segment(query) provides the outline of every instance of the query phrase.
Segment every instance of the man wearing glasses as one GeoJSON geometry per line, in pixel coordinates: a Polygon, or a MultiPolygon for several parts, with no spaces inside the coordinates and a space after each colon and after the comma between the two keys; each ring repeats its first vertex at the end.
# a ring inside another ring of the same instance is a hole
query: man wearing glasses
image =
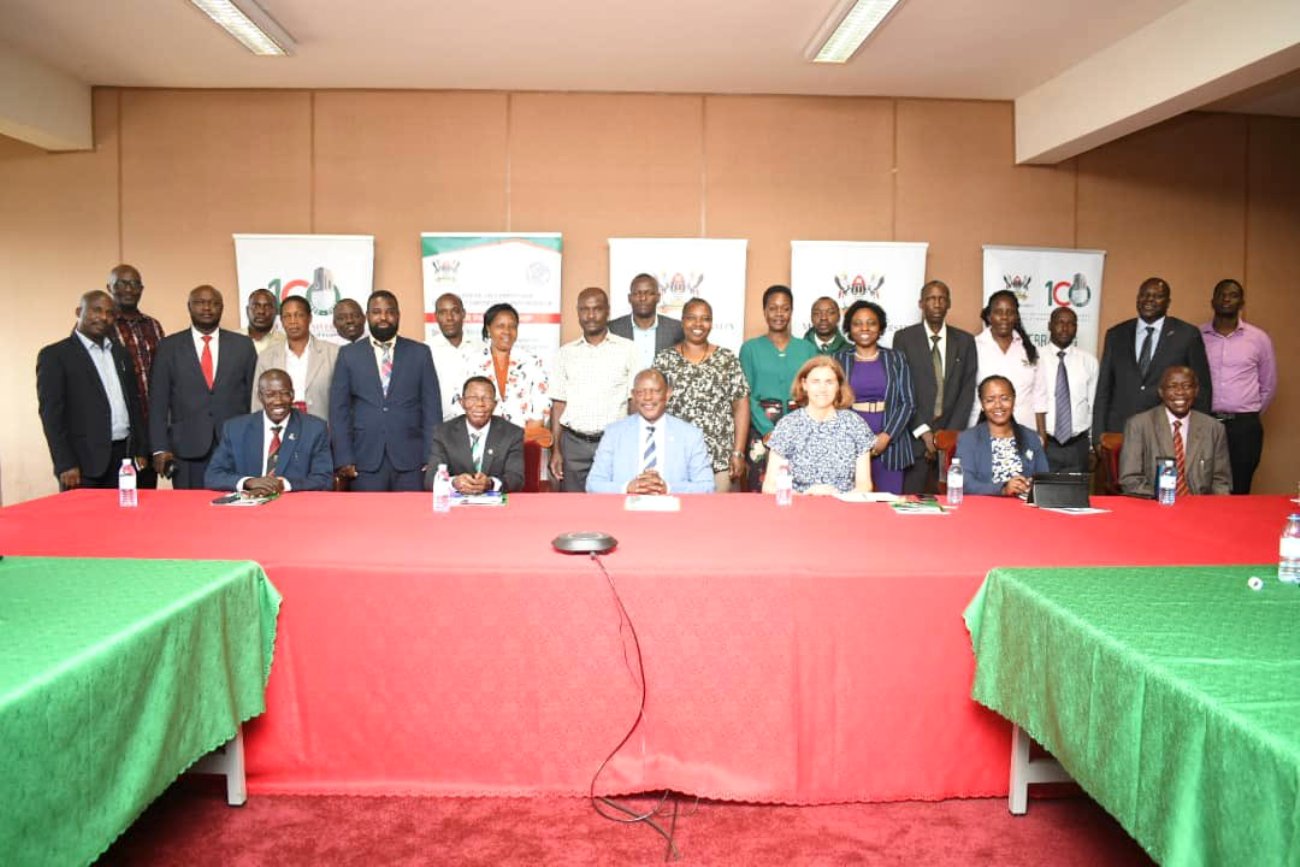
{"type": "MultiPolygon", "coordinates": [[[[107,289],[114,301],[117,315],[112,338],[121,345],[130,359],[133,367],[133,381],[141,414],[142,431],[148,431],[148,385],[150,372],[157,347],[165,334],[158,320],[138,310],[144,287],[139,271],[132,265],[120,264],[111,271],[107,283],[107,289]]],[[[138,487],[151,489],[157,487],[157,474],[151,466],[138,467],[138,487]]]]}

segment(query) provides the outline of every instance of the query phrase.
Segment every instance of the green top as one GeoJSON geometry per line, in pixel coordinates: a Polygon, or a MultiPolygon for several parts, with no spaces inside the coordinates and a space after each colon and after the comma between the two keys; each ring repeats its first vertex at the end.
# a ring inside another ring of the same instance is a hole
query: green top
{"type": "Polygon", "coordinates": [[[833,356],[844,350],[852,349],[853,346],[840,330],[835,330],[833,339],[825,348],[821,347],[817,340],[815,329],[809,328],[804,337],[814,348],[820,354],[833,356]]]}
{"type": "Polygon", "coordinates": [[[1275,566],[1077,569],[994,569],[965,613],[976,657],[973,698],[1015,722],[1052,752],[1069,773],[1162,864],[1300,864],[1300,589],[1277,582],[1275,566]],[[1263,580],[1261,591],[1247,587],[1251,575],[1263,580]]]}
{"type": "Polygon", "coordinates": [[[264,711],[264,692],[271,665],[280,596],[255,563],[24,558],[6,558],[0,564],[0,762],[5,777],[0,792],[0,859],[9,864],[71,864],[92,862],[188,765],[233,737],[240,723],[264,711]]]}
{"type": "Polygon", "coordinates": [[[743,342],[739,355],[740,363],[750,390],[751,431],[758,436],[765,436],[773,430],[774,423],[768,419],[761,409],[760,400],[790,400],[793,378],[805,361],[817,356],[817,352],[812,344],[800,338],[792,338],[785,351],[780,352],[766,335],[762,335],[743,342]]]}

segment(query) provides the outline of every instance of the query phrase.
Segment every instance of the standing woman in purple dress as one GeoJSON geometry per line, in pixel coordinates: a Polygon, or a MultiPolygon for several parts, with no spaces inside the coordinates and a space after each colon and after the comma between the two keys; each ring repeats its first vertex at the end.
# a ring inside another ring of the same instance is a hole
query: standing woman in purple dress
{"type": "Polygon", "coordinates": [[[901,494],[904,471],[915,461],[910,432],[906,429],[913,412],[915,401],[908,364],[901,353],[879,345],[879,340],[888,325],[885,310],[875,303],[859,300],[849,307],[844,316],[843,328],[853,348],[836,356],[844,370],[854,395],[853,408],[877,436],[871,451],[871,469],[875,490],[901,494]]]}

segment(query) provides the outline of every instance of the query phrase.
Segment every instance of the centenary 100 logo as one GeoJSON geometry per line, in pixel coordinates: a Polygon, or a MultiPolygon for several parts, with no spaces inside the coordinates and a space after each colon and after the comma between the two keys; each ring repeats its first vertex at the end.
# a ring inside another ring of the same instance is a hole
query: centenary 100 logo
{"type": "MultiPolygon", "coordinates": [[[[1076,272],[1070,281],[1043,279],[1042,286],[1046,294],[1046,302],[1048,306],[1060,306],[1085,307],[1091,302],[1092,291],[1084,275],[1076,272]]],[[[1003,275],[1005,288],[1014,293],[1020,301],[1029,301],[1034,282],[1032,276],[1003,275]]]]}
{"type": "Polygon", "coordinates": [[[267,288],[275,294],[279,302],[293,295],[300,295],[306,299],[311,307],[313,316],[325,316],[332,315],[334,307],[342,297],[341,291],[335,282],[329,269],[324,267],[316,267],[311,281],[299,278],[286,281],[278,278],[268,281],[267,288]]]}

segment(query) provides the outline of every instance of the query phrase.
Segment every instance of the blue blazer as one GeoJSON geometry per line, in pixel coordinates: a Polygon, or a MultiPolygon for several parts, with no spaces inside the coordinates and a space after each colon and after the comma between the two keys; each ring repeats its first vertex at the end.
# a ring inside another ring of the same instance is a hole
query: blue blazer
{"type": "Polygon", "coordinates": [[[330,418],[335,466],[355,465],[359,471],[372,472],[378,469],[386,452],[394,469],[404,472],[421,468],[432,446],[434,428],[441,423],[441,396],[429,346],[398,336],[393,351],[393,371],[387,396],[383,393],[373,347],[366,337],[339,350],[330,391],[330,418]]]}
{"type": "MultiPolygon", "coordinates": [[[[333,467],[326,424],[318,418],[292,409],[282,436],[276,474],[287,480],[293,491],[332,489],[333,467]]],[[[260,411],[229,419],[223,426],[220,438],[205,473],[204,485],[207,489],[233,491],[242,477],[260,477],[266,445],[263,440],[264,413],[260,411]]]]}
{"type": "MultiPolygon", "coordinates": [[[[956,457],[961,460],[964,478],[964,492],[972,494],[1001,495],[1002,485],[992,482],[992,438],[986,422],[980,422],[975,427],[962,431],[958,438],[956,457]]],[[[1022,425],[1017,425],[1021,440],[1025,447],[1020,456],[1026,478],[1049,472],[1049,467],[1043,447],[1037,433],[1022,425]]]]}
{"type": "MultiPolygon", "coordinates": [[[[665,438],[664,478],[672,494],[697,493],[714,493],[715,486],[711,460],[701,431],[693,425],[666,413],[659,421],[666,423],[665,438]]],[[[607,425],[595,455],[586,483],[588,493],[624,493],[629,482],[639,474],[641,461],[640,416],[633,414],[607,425]]]]}
{"type": "MultiPolygon", "coordinates": [[[[879,351],[886,375],[886,387],[883,431],[872,431],[876,433],[887,432],[891,441],[879,458],[886,469],[899,471],[911,466],[915,459],[909,427],[915,407],[915,401],[909,364],[901,351],[879,346],[879,351]]],[[[854,350],[850,348],[834,356],[845,372],[847,381],[851,382],[853,367],[855,363],[854,350]]]]}

